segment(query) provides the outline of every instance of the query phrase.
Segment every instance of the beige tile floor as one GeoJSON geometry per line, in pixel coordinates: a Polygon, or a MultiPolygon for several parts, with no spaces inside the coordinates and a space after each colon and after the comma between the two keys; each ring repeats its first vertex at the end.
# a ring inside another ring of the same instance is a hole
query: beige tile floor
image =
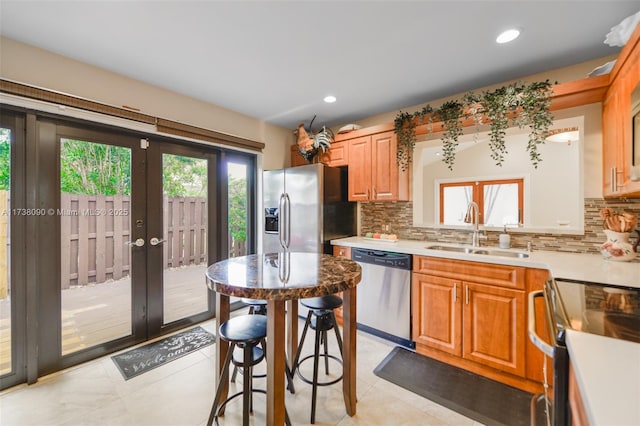
{"type": "MultiPolygon", "coordinates": [[[[212,345],[129,380],[125,382],[109,355],[42,378],[34,385],[20,385],[0,393],[0,422],[1,426],[26,425],[145,425],[154,426],[171,425],[200,426],[206,424],[215,388],[213,371],[214,361],[214,346],[212,345]]],[[[341,383],[318,389],[316,425],[479,425],[472,420],[377,377],[372,371],[395,345],[358,331],[357,364],[357,413],[353,418],[346,415],[342,398],[341,383]]],[[[286,405],[293,425],[309,425],[311,386],[295,377],[296,394],[286,394],[286,405]]],[[[228,407],[225,416],[220,419],[220,425],[241,425],[241,399],[237,398],[228,407]]],[[[255,409],[251,421],[252,426],[265,424],[263,395],[257,394],[255,398],[255,409]]],[[[313,346],[310,331],[304,353],[310,353],[313,346]]],[[[215,325],[212,320],[200,325],[213,333],[215,325]]],[[[265,379],[255,379],[255,388],[263,387],[265,379]]],[[[335,338],[330,336],[330,350],[336,351],[335,338]]],[[[303,364],[303,371],[311,371],[312,361],[303,364]]],[[[339,374],[339,366],[331,364],[334,372],[339,374]]],[[[236,385],[231,384],[231,392],[236,391],[236,385]]]]}

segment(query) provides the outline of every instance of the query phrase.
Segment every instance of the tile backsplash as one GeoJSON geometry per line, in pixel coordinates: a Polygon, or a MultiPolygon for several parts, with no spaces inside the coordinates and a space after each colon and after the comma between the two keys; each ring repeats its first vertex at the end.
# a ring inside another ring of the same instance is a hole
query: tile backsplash
{"type": "MultiPolygon", "coordinates": [[[[515,248],[526,248],[527,242],[531,242],[533,249],[555,251],[582,253],[599,253],[599,246],[606,241],[599,212],[601,208],[609,207],[617,211],[625,209],[633,212],[640,218],[640,199],[631,199],[609,200],[594,198],[584,200],[585,224],[584,235],[568,235],[549,233],[520,233],[514,230],[510,230],[511,238],[511,246],[515,248]]],[[[360,203],[361,224],[360,235],[370,232],[380,232],[383,224],[390,224],[393,233],[397,234],[399,239],[431,241],[454,243],[469,243],[471,236],[470,232],[450,229],[437,229],[413,227],[413,207],[412,202],[371,202],[369,203],[360,203]]],[[[483,245],[497,246],[500,232],[488,231],[481,241],[483,245]]],[[[636,257],[636,261],[640,262],[640,257],[636,257]]],[[[635,234],[631,238],[638,238],[635,234]]]]}

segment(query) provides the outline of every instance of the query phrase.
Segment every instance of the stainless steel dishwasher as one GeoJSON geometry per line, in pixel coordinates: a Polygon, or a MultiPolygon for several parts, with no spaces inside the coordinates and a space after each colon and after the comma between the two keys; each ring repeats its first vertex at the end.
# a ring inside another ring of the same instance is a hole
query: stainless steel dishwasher
{"type": "Polygon", "coordinates": [[[352,248],[352,259],[362,266],[362,276],[361,281],[357,288],[357,328],[407,347],[414,348],[415,344],[411,339],[411,255],[377,250],[352,248]]]}

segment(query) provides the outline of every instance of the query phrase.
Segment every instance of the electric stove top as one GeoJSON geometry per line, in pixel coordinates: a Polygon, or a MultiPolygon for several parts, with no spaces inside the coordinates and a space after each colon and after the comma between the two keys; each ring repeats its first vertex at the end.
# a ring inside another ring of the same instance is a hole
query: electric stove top
{"type": "Polygon", "coordinates": [[[589,333],[640,343],[640,289],[621,287],[561,279],[550,280],[556,329],[560,331],[568,328],[589,333]]]}

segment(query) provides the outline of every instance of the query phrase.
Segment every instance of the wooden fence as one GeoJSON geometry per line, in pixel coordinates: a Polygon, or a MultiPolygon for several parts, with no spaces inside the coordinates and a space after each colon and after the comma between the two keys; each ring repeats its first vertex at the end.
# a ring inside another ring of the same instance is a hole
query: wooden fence
{"type": "MultiPolygon", "coordinates": [[[[69,194],[63,193],[61,197],[61,207],[56,213],[60,216],[61,232],[61,284],[63,289],[122,278],[130,275],[130,249],[126,242],[131,240],[130,227],[131,223],[130,198],[126,196],[97,196],[69,194]]],[[[194,197],[165,197],[163,202],[164,244],[163,268],[169,268],[203,263],[207,261],[206,241],[207,235],[206,199],[194,197]]],[[[8,256],[10,245],[8,237],[9,225],[9,214],[0,214],[0,298],[7,297],[9,290],[8,256]]],[[[229,235],[229,257],[246,255],[246,243],[235,241],[229,235]]],[[[9,191],[0,191],[0,213],[9,211],[9,191]]]]}
{"type": "MultiPolygon", "coordinates": [[[[62,194],[60,211],[62,251],[61,272],[62,288],[98,283],[111,279],[117,280],[130,274],[130,249],[126,242],[131,240],[131,221],[130,200],[128,196],[99,196],[68,194],[62,194]]],[[[164,244],[163,268],[169,268],[202,263],[207,261],[206,242],[207,232],[206,199],[193,197],[165,197],[163,204],[164,244]]]]}

